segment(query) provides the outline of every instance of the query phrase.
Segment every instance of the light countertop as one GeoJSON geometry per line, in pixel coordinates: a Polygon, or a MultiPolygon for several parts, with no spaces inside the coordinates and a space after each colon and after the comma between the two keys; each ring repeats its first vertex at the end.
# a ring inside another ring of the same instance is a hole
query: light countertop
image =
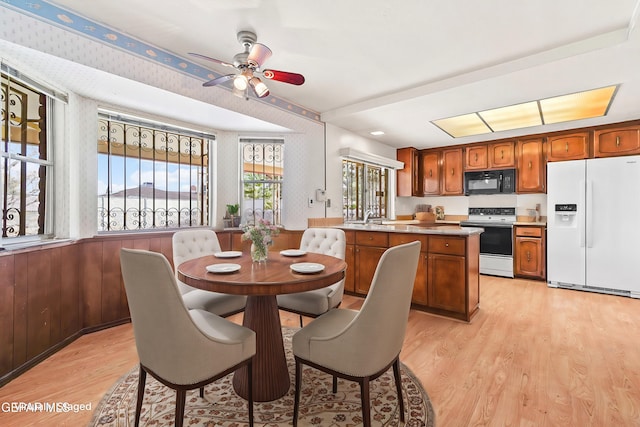
{"type": "MultiPolygon", "coordinates": [[[[348,223],[335,226],[344,230],[369,231],[404,233],[429,234],[462,236],[466,236],[483,233],[484,229],[475,227],[466,227],[462,228],[456,225],[422,226],[411,224],[400,224],[396,222],[393,224],[368,224],[348,223]]],[[[414,221],[405,221],[409,223],[414,221]]],[[[417,220],[415,223],[419,223],[417,220]]]]}

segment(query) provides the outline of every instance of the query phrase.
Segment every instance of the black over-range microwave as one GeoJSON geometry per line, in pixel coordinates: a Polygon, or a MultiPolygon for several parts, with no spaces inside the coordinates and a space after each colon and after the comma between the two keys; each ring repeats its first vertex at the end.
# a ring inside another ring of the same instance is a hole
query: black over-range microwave
{"type": "Polygon", "coordinates": [[[465,172],[465,195],[494,194],[510,194],[515,192],[516,178],[516,169],[506,169],[504,170],[474,171],[470,172],[465,172]]]}

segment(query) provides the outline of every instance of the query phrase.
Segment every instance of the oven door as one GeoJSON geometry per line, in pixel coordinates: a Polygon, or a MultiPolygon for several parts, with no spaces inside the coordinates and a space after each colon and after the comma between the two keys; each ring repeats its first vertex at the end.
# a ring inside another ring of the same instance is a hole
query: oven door
{"type": "Polygon", "coordinates": [[[477,227],[484,228],[484,232],[480,235],[480,254],[506,256],[511,257],[513,254],[513,224],[497,224],[478,222],[463,222],[460,226],[477,227]]]}

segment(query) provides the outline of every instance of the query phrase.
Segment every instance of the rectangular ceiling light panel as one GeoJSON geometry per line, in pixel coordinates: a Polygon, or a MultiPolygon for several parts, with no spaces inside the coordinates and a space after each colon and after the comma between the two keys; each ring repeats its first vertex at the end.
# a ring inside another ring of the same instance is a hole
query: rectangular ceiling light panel
{"type": "Polygon", "coordinates": [[[541,109],[544,116],[545,124],[557,123],[590,118],[604,116],[607,112],[617,88],[617,85],[566,95],[540,100],[541,109]]]}
{"type": "Polygon", "coordinates": [[[542,121],[537,103],[534,101],[525,103],[483,111],[478,113],[482,118],[494,132],[510,130],[534,126],[542,125],[542,121]]]}
{"type": "Polygon", "coordinates": [[[477,135],[481,134],[490,133],[491,131],[478,115],[474,113],[469,114],[442,119],[431,122],[453,137],[456,138],[473,135],[477,135]]]}

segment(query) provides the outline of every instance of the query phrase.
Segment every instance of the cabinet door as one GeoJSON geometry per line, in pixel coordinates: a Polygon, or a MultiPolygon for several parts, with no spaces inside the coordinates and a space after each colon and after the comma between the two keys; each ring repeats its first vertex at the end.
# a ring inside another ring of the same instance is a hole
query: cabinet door
{"type": "Polygon", "coordinates": [[[636,154],[640,154],[640,126],[619,128],[596,131],[594,134],[594,157],[605,157],[636,154]]]}
{"type": "Polygon", "coordinates": [[[427,271],[428,279],[428,300],[429,307],[466,314],[466,287],[465,258],[460,256],[437,254],[429,254],[427,271]]]}
{"type": "Polygon", "coordinates": [[[547,161],[560,161],[584,159],[589,157],[589,132],[580,132],[580,133],[550,137],[547,140],[547,161]]]}
{"type": "Polygon", "coordinates": [[[465,151],[465,170],[484,170],[489,167],[488,162],[488,149],[487,145],[482,145],[476,146],[467,147],[465,151]]]}
{"type": "Polygon", "coordinates": [[[442,150],[442,162],[443,166],[441,171],[442,177],[442,195],[463,195],[463,173],[462,152],[462,148],[442,150]]]}
{"type": "Polygon", "coordinates": [[[355,249],[355,263],[356,267],[355,278],[355,292],[364,295],[368,293],[378,262],[386,248],[361,246],[359,244],[355,249]]]}
{"type": "Polygon", "coordinates": [[[545,167],[543,153],[543,144],[544,142],[542,138],[535,138],[537,139],[523,140],[518,141],[518,157],[517,180],[517,193],[541,193],[545,192],[545,167]]]}
{"type": "Polygon", "coordinates": [[[490,144],[488,149],[489,167],[493,169],[515,168],[515,143],[511,141],[508,142],[503,142],[490,144]]]}
{"type": "Polygon", "coordinates": [[[428,260],[428,256],[426,252],[421,252],[418,264],[414,286],[412,294],[412,302],[418,304],[428,306],[428,291],[427,282],[428,260]]]}
{"type": "Polygon", "coordinates": [[[422,186],[419,168],[419,154],[418,150],[412,147],[398,149],[396,154],[397,160],[402,161],[404,165],[403,169],[397,171],[397,195],[401,197],[406,196],[422,196],[421,185],[422,186]]]}
{"type": "Polygon", "coordinates": [[[345,252],[345,261],[347,265],[346,275],[345,277],[344,288],[346,292],[355,292],[355,246],[351,244],[346,245],[345,252]]]}
{"type": "Polygon", "coordinates": [[[542,238],[528,237],[516,237],[516,246],[515,250],[516,254],[515,261],[515,268],[514,272],[516,276],[523,276],[545,279],[545,272],[543,248],[543,243],[542,238]]]}
{"type": "Polygon", "coordinates": [[[421,153],[422,161],[423,189],[424,195],[440,195],[440,173],[439,162],[440,156],[439,151],[429,151],[421,153]]]}

